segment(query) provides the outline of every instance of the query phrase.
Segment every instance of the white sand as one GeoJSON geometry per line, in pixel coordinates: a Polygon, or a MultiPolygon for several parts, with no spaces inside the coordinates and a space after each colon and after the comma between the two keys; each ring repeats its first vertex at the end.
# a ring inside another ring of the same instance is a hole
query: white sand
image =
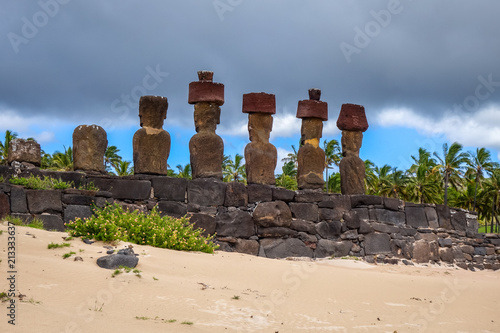
{"type": "MultiPolygon", "coordinates": [[[[88,246],[79,239],[70,240],[71,248],[47,249],[49,242],[62,243],[66,233],[45,231],[23,227],[16,227],[17,272],[16,277],[17,292],[26,295],[22,302],[16,297],[16,327],[7,323],[7,303],[0,304],[0,332],[282,332],[500,332],[500,272],[486,271],[472,272],[450,267],[374,265],[352,260],[275,260],[234,253],[217,252],[212,254],[181,252],[134,245],[134,251],[141,255],[137,269],[141,270],[141,279],[131,272],[111,278],[112,271],[99,268],[95,263],[97,258],[106,254],[101,241],[88,246]],[[75,255],[64,260],[61,255],[73,250],[84,261],[74,261],[75,255]]],[[[7,227],[4,223],[0,228],[4,231],[0,238],[0,292],[8,291],[7,270],[7,227]]],[[[128,243],[121,243],[117,247],[122,248],[128,243]]]]}

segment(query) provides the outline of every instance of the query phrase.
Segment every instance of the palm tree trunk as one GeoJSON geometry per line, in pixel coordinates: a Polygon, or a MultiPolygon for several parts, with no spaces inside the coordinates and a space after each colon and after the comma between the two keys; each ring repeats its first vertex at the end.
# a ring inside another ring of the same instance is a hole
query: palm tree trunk
{"type": "Polygon", "coordinates": [[[445,180],[444,197],[444,205],[447,206],[447,202],[448,186],[448,174],[449,173],[445,172],[445,180]]]}

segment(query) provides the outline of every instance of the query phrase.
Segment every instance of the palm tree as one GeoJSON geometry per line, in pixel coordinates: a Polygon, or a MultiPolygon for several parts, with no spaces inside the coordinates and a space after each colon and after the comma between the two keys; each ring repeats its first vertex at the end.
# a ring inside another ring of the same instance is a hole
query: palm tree
{"type": "Polygon", "coordinates": [[[341,173],[337,172],[330,175],[327,182],[328,189],[327,190],[333,193],[341,193],[341,185],[340,174],[341,173]]]}
{"type": "Polygon", "coordinates": [[[293,152],[294,153],[288,153],[286,157],[282,159],[282,162],[289,163],[287,162],[292,162],[294,165],[296,170],[298,166],[297,156],[298,152],[295,147],[294,145],[291,145],[293,152]]]}
{"type": "Polygon", "coordinates": [[[223,166],[224,181],[228,182],[232,181],[236,182],[240,180],[244,182],[246,178],[246,174],[245,165],[243,161],[244,159],[242,155],[236,154],[233,162],[230,156],[227,160],[225,159],[223,160],[227,161],[223,166]]]}
{"type": "Polygon", "coordinates": [[[0,163],[3,164],[7,164],[8,158],[8,154],[10,143],[10,142],[18,137],[18,133],[8,130],[6,130],[5,134],[5,138],[3,144],[0,140],[0,163]]]}
{"type": "Polygon", "coordinates": [[[191,164],[189,163],[183,166],[181,165],[180,164],[176,166],[179,172],[178,171],[177,177],[180,178],[192,179],[191,170],[191,164]]]}
{"type": "Polygon", "coordinates": [[[384,182],[384,186],[388,186],[384,190],[388,197],[401,198],[405,197],[407,182],[408,184],[408,178],[402,170],[399,170],[395,167],[391,169],[391,173],[388,175],[386,181],[384,182]]]}
{"type": "Polygon", "coordinates": [[[73,148],[69,147],[68,148],[64,147],[64,153],[62,153],[58,151],[54,152],[52,160],[52,164],[57,170],[64,171],[68,171],[73,169],[73,154],[72,149],[73,148]]]}
{"type": "Polygon", "coordinates": [[[120,160],[112,163],[112,167],[114,168],[115,172],[118,176],[126,176],[134,174],[133,167],[130,166],[132,162],[120,160]]]}
{"type": "Polygon", "coordinates": [[[116,146],[112,145],[107,147],[104,155],[104,159],[105,171],[109,171],[112,166],[114,167],[114,165],[122,160],[122,157],[118,155],[119,150],[116,146]]]}
{"type": "Polygon", "coordinates": [[[438,159],[440,163],[437,167],[442,173],[444,181],[444,205],[447,206],[448,188],[449,183],[456,189],[458,184],[460,180],[461,171],[463,164],[467,163],[468,159],[468,154],[462,151],[463,146],[455,141],[449,148],[447,143],[443,143],[443,157],[439,156],[435,151],[434,156],[438,159]]]}
{"type": "Polygon", "coordinates": [[[498,219],[498,215],[500,207],[500,169],[495,169],[491,176],[484,181],[484,188],[480,195],[480,199],[481,203],[480,205],[479,216],[483,218],[486,221],[491,219],[491,227],[490,232],[493,232],[494,220],[495,220],[497,224],[499,223],[498,219]]]}
{"type": "Polygon", "coordinates": [[[408,177],[408,184],[406,194],[406,200],[421,203],[439,203],[440,199],[440,188],[436,171],[436,162],[428,151],[423,148],[419,148],[418,157],[412,156],[411,157],[414,161],[414,163],[407,172],[408,177]]]}
{"type": "Polygon", "coordinates": [[[469,152],[469,159],[467,160],[468,168],[467,173],[471,174],[475,176],[475,184],[474,197],[473,210],[476,211],[476,203],[478,188],[484,175],[484,171],[491,173],[493,169],[498,168],[498,163],[492,162],[490,152],[484,148],[476,148],[476,153],[469,152]]]}
{"type": "MultiPolygon", "coordinates": [[[[325,177],[327,180],[329,179],[328,174],[328,169],[332,167],[332,165],[339,166],[340,161],[342,157],[339,143],[337,140],[333,139],[332,140],[323,142],[325,155],[325,177]]],[[[326,186],[326,191],[328,194],[329,188],[329,186],[326,186]]]]}
{"type": "Polygon", "coordinates": [[[371,161],[367,159],[364,161],[365,167],[365,186],[367,190],[367,194],[372,194],[376,193],[376,185],[378,181],[377,176],[375,173],[375,168],[376,168],[375,164],[371,161]]]}

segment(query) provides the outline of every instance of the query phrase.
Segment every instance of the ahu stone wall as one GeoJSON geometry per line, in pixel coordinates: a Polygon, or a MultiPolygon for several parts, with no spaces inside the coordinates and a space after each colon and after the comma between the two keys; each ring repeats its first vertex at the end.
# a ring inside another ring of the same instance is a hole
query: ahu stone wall
{"type": "Polygon", "coordinates": [[[91,204],[103,207],[106,203],[118,202],[127,207],[147,211],[157,205],[163,214],[178,217],[188,214],[195,226],[205,229],[206,234],[216,234],[216,241],[220,246],[220,250],[239,252],[271,258],[302,257],[314,258],[352,256],[362,257],[369,262],[398,263],[429,263],[454,264],[465,269],[500,269],[500,237],[496,234],[477,234],[477,216],[473,213],[440,205],[433,205],[406,203],[397,199],[365,195],[350,195],[326,194],[317,190],[292,191],[273,186],[261,184],[225,183],[217,180],[201,178],[193,180],[151,175],[137,175],[126,177],[109,176],[76,172],[57,172],[41,170],[34,168],[23,171],[19,176],[28,177],[32,174],[60,178],[64,181],[73,181],[76,186],[91,182],[99,187],[100,191],[66,190],[32,190],[9,184],[8,179],[15,173],[12,167],[0,166],[0,173],[6,181],[0,184],[0,216],[10,214],[28,221],[34,217],[41,218],[46,229],[64,231],[64,223],[79,217],[91,217],[91,204]]]}

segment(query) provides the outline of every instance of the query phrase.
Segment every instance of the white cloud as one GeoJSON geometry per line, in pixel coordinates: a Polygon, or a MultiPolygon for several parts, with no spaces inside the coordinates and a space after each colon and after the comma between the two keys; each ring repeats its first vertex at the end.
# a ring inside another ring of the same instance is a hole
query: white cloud
{"type": "Polygon", "coordinates": [[[10,130],[17,133],[19,138],[27,138],[32,137],[40,143],[43,144],[53,142],[55,139],[55,131],[64,123],[42,116],[26,117],[22,117],[11,111],[5,111],[0,113],[0,131],[3,132],[10,130]],[[46,129],[42,131],[36,129],[42,126],[46,129]]]}
{"type": "Polygon", "coordinates": [[[277,147],[277,165],[275,170],[275,174],[281,174],[282,172],[282,168],[284,164],[284,163],[282,160],[282,159],[287,157],[289,153],[293,153],[293,151],[284,149],[285,148],[277,147]]]}
{"type": "Polygon", "coordinates": [[[387,109],[378,114],[375,120],[376,124],[384,127],[399,126],[416,129],[425,135],[432,136],[444,135],[449,142],[458,142],[465,146],[493,148],[500,151],[500,106],[496,105],[492,105],[481,109],[473,114],[460,114],[450,111],[445,112],[441,118],[436,120],[429,117],[425,117],[408,108],[392,109],[387,109]]]}

